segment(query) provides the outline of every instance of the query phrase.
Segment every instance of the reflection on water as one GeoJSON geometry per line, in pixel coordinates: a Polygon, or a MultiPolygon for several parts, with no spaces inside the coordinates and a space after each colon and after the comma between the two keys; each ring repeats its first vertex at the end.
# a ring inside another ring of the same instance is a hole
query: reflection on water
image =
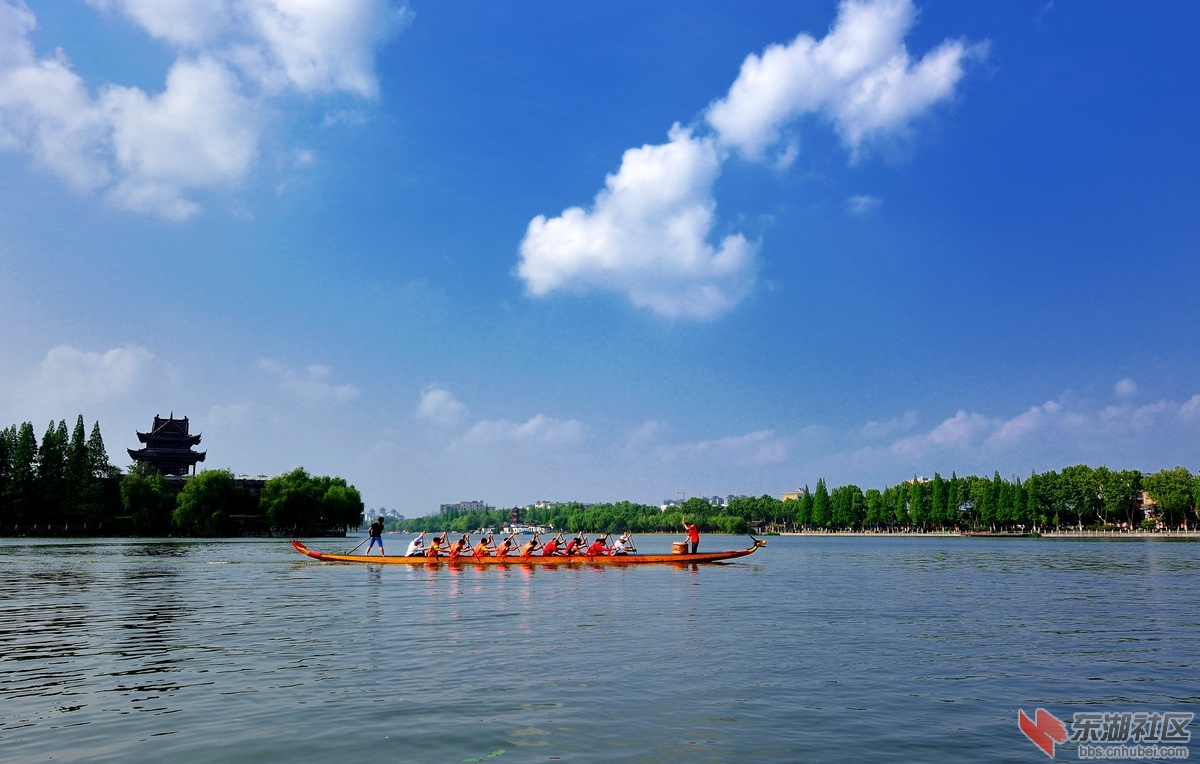
{"type": "MultiPolygon", "coordinates": [[[[1169,710],[1198,703],[1194,680],[1200,648],[1200,612],[1191,596],[1200,580],[1200,544],[1107,543],[1037,540],[778,538],[752,560],[720,566],[536,568],[532,567],[335,565],[300,559],[280,541],[0,541],[0,748],[6,760],[182,761],[364,759],[459,761],[474,758],[520,761],[761,761],[973,758],[983,760],[1029,760],[1034,749],[1016,732],[1015,709],[1169,710]]],[[[708,538],[705,543],[736,548],[743,540],[708,538]]],[[[646,553],[672,539],[643,540],[646,553]]]]}

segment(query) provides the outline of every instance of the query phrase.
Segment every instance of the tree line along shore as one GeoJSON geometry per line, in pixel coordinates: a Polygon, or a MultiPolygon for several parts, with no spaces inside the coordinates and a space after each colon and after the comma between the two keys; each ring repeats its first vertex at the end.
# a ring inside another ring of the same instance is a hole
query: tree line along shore
{"type": "MultiPolygon", "coordinates": [[[[1069,530],[1185,530],[1200,527],[1197,505],[1200,500],[1200,477],[1181,466],[1152,473],[1078,465],[1033,475],[1023,480],[1006,480],[996,473],[990,478],[978,476],[918,478],[881,489],[845,485],[829,490],[823,478],[786,501],[769,495],[733,499],[721,508],[700,497],[666,509],[627,501],[601,504],[566,503],[551,507],[521,509],[521,522],[567,532],[608,533],[627,531],[642,533],[678,533],[683,518],[696,523],[702,531],[719,533],[832,531],[949,532],[978,531],[1003,532],[1049,532],[1069,530]]],[[[484,528],[500,528],[510,519],[511,509],[485,511],[459,510],[387,523],[389,530],[412,532],[433,530],[465,533],[484,528]]]]}
{"type": "MultiPolygon", "coordinates": [[[[964,531],[1029,532],[1132,530],[1184,530],[1200,528],[1200,477],[1181,465],[1153,473],[1078,465],[1036,474],[1022,480],[983,476],[916,478],[881,489],[844,485],[829,490],[823,478],[786,500],[768,496],[737,498],[720,508],[699,497],[667,509],[627,501],[599,504],[570,503],[521,510],[522,522],[568,532],[678,533],[683,519],[695,522],[701,531],[730,534],[815,531],[958,532],[964,531]]],[[[0,535],[181,535],[200,536],[340,533],[363,524],[364,506],[358,490],[340,477],[310,476],[303,468],[257,482],[235,478],[228,469],[208,470],[189,477],[166,477],[137,464],[123,472],[109,462],[98,421],[87,436],[81,414],[70,432],[64,420],[51,423],[39,443],[30,422],[0,430],[0,535]]],[[[467,532],[506,524],[512,510],[458,511],[388,522],[388,530],[467,532]]]]}
{"type": "Polygon", "coordinates": [[[185,536],[230,536],[287,533],[308,535],[339,534],[362,523],[364,507],[358,490],[340,477],[310,476],[302,467],[271,479],[251,480],[237,478],[227,469],[207,470],[191,476],[165,476],[138,462],[124,472],[110,463],[97,421],[86,438],[83,419],[79,415],[73,431],[68,431],[65,419],[50,425],[39,443],[30,422],[0,430],[0,535],[185,536]]]}

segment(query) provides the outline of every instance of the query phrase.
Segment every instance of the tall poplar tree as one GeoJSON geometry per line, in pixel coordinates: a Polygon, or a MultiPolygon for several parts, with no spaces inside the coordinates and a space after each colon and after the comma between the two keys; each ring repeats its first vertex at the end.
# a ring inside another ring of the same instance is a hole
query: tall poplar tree
{"type": "Polygon", "coordinates": [[[37,504],[37,469],[38,449],[36,437],[31,422],[25,422],[18,428],[11,444],[9,480],[5,488],[4,502],[7,514],[5,523],[12,522],[14,526],[32,522],[37,504]]]}
{"type": "Polygon", "coordinates": [[[813,525],[819,528],[827,528],[831,522],[830,496],[827,490],[824,478],[818,478],[813,500],[812,517],[812,521],[813,525]]]}
{"type": "Polygon", "coordinates": [[[36,523],[57,523],[62,521],[63,509],[66,502],[66,488],[65,473],[66,449],[68,440],[65,419],[56,424],[52,419],[38,449],[37,468],[37,485],[38,497],[37,514],[31,519],[36,523]]]}

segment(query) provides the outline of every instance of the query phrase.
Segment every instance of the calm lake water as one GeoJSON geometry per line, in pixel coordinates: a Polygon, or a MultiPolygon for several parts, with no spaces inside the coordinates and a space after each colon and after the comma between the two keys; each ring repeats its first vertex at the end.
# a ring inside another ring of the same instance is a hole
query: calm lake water
{"type": "MultiPolygon", "coordinates": [[[[720,566],[559,569],[337,565],[302,558],[283,540],[0,540],[0,761],[251,761],[546,762],[1046,761],[1016,727],[1017,710],[1042,707],[1067,721],[1075,711],[1194,711],[1200,702],[1200,542],[1024,539],[776,537],[751,558],[720,566]]],[[[701,549],[745,548],[746,538],[705,536],[701,549]]],[[[308,539],[321,551],[346,551],[360,539],[308,539]]],[[[639,538],[641,551],[666,551],[674,537],[639,538]]],[[[1075,760],[1074,744],[1066,744],[1057,758],[1075,760]]],[[[409,537],[387,536],[397,553],[409,537]]]]}

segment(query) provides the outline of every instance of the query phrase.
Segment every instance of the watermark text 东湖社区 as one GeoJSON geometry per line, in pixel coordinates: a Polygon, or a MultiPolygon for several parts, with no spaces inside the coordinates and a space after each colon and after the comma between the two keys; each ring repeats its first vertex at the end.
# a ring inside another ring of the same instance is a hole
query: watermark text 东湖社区
{"type": "Polygon", "coordinates": [[[1075,712],[1070,722],[1064,722],[1046,710],[1039,708],[1032,719],[1018,709],[1018,729],[1050,758],[1055,758],[1057,745],[1075,743],[1077,758],[1081,760],[1129,759],[1148,760],[1181,760],[1189,757],[1190,731],[1188,727],[1194,717],[1194,712],[1120,711],[1075,712]]]}

